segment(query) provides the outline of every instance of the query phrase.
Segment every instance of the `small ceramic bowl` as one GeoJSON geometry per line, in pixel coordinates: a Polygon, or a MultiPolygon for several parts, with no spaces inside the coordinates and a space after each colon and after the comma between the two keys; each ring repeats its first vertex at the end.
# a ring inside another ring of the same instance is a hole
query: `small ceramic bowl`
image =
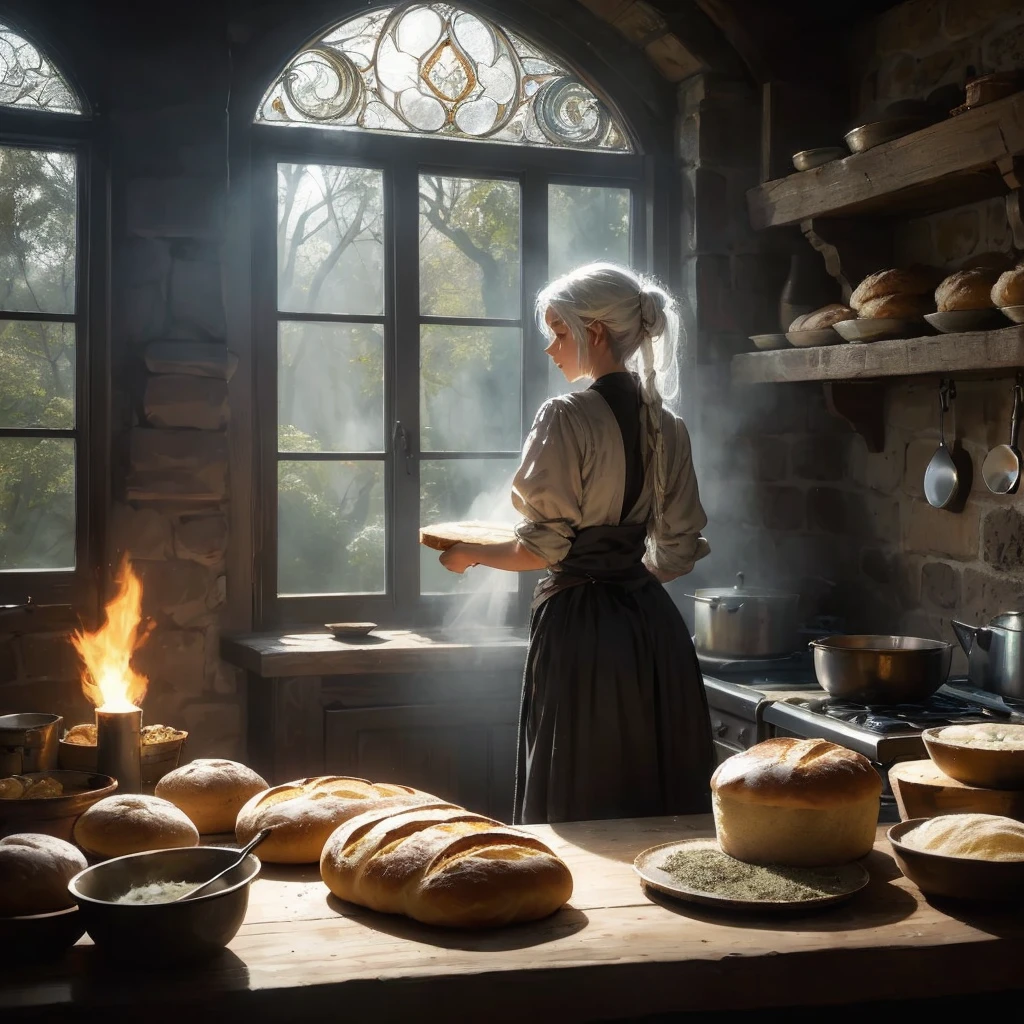
{"type": "Polygon", "coordinates": [[[849,132],[843,137],[852,153],[859,153],[867,151],[880,144],[900,138],[928,126],[930,119],[922,116],[904,116],[889,118],[857,127],[849,132]]]}
{"type": "Polygon", "coordinates": [[[803,171],[811,169],[832,161],[845,158],[848,154],[846,150],[841,147],[821,147],[804,150],[793,154],[792,161],[796,171],[803,171]]]}
{"type": "Polygon", "coordinates": [[[902,872],[926,894],[963,900],[1006,903],[1024,900],[1024,861],[996,861],[948,856],[914,849],[903,844],[903,838],[912,830],[930,819],[926,818],[915,818],[893,825],[887,833],[896,862],[902,872]]]}
{"type": "MultiPolygon", "coordinates": [[[[942,733],[946,727],[935,727],[923,731],[922,738],[930,758],[943,774],[966,785],[989,789],[1014,790],[1024,790],[1024,747],[999,749],[965,745],[943,740],[942,733]]],[[[1024,735],[1024,726],[1007,727],[1024,735]]]]}
{"type": "Polygon", "coordinates": [[[826,329],[795,331],[788,331],[785,336],[791,345],[795,347],[810,347],[832,345],[841,343],[843,339],[831,327],[826,329]]]}
{"type": "Polygon", "coordinates": [[[890,318],[866,319],[859,318],[841,321],[834,325],[836,331],[845,341],[853,343],[864,343],[908,337],[925,333],[921,322],[890,318]]]}
{"type": "Polygon", "coordinates": [[[787,347],[788,343],[787,335],[782,333],[766,334],[750,336],[749,338],[753,343],[757,349],[764,351],[783,349],[787,347]]]}
{"type": "Polygon", "coordinates": [[[1000,312],[1013,322],[1019,324],[1024,324],[1024,305],[1011,305],[1013,306],[1000,307],[1000,312]]]}
{"type": "Polygon", "coordinates": [[[987,309],[947,311],[924,314],[924,319],[937,330],[943,333],[956,333],[994,329],[1006,325],[999,311],[994,308],[987,309]]]}

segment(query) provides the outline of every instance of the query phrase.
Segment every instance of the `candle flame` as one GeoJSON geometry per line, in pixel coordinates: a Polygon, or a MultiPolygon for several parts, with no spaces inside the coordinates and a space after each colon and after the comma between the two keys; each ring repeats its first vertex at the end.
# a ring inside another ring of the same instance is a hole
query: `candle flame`
{"type": "Polygon", "coordinates": [[[140,635],[142,585],[126,555],[119,570],[118,592],[106,606],[106,622],[95,632],[77,631],[70,640],[85,664],[81,682],[84,694],[96,708],[107,712],[135,710],[141,703],[148,685],[147,678],[134,670],[130,664],[133,653],[144,641],[149,632],[140,635]]]}

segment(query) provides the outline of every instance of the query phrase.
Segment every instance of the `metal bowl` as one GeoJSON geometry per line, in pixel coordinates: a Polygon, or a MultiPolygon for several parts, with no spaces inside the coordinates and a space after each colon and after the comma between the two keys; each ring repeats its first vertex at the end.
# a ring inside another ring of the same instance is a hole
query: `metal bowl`
{"type": "Polygon", "coordinates": [[[43,914],[9,917],[0,917],[0,947],[4,952],[4,958],[10,956],[19,961],[36,961],[56,958],[81,938],[85,931],[84,919],[77,905],[57,911],[43,914]]]}
{"type": "Polygon", "coordinates": [[[44,772],[28,773],[26,777],[34,779],[52,778],[62,783],[64,794],[57,797],[0,801],[0,836],[29,832],[48,834],[71,842],[74,824],[83,812],[101,799],[114,793],[119,783],[111,777],[93,772],[54,770],[44,772]]]}
{"type": "Polygon", "coordinates": [[[811,169],[832,161],[845,158],[849,153],[841,147],[821,147],[804,150],[793,154],[792,161],[797,171],[803,171],[811,169]]]}
{"type": "Polygon", "coordinates": [[[908,116],[888,118],[854,128],[843,137],[852,153],[860,153],[871,149],[880,144],[894,140],[927,127],[933,119],[925,116],[912,115],[908,116]]]}
{"type": "Polygon", "coordinates": [[[994,307],[984,309],[944,311],[924,314],[924,319],[933,327],[943,333],[955,333],[996,329],[1006,324],[999,312],[994,307]]]}
{"type": "MultiPolygon", "coordinates": [[[[969,786],[991,789],[1012,790],[1024,790],[1024,747],[999,749],[971,746],[945,741],[941,735],[945,727],[936,727],[924,730],[922,737],[930,758],[941,772],[953,779],[969,786]]],[[[1009,727],[1024,732],[1024,726],[1009,727]]]]}
{"type": "Polygon", "coordinates": [[[1000,307],[1000,311],[1009,319],[1015,323],[1024,324],[1024,305],[1011,305],[1013,306],[1000,307]]]}
{"type": "Polygon", "coordinates": [[[859,318],[840,321],[834,325],[835,331],[849,343],[867,343],[919,335],[924,331],[920,321],[891,318],[873,318],[863,319],[859,318]]]}
{"type": "Polygon", "coordinates": [[[890,705],[922,702],[934,694],[947,678],[952,655],[952,645],[942,641],[913,637],[878,635],[837,635],[810,642],[816,678],[830,696],[869,705],[890,705]]]}
{"type": "Polygon", "coordinates": [[[237,858],[238,850],[202,846],[138,853],[108,860],[84,870],[70,880],[69,890],[78,901],[88,933],[99,948],[116,959],[156,962],[191,960],[210,956],[229,943],[240,927],[246,912],[250,885],[260,873],[261,863],[253,853],[226,875],[209,894],[179,903],[145,904],[120,904],[113,902],[137,885],[169,881],[207,881],[237,858]]]}
{"type": "Polygon", "coordinates": [[[930,819],[926,818],[915,818],[893,825],[887,833],[896,862],[903,874],[927,894],[966,900],[1007,902],[1024,900],[1024,861],[995,861],[949,856],[907,847],[902,841],[906,834],[930,819]]]}
{"type": "Polygon", "coordinates": [[[787,347],[788,341],[787,336],[782,333],[777,333],[773,334],[765,334],[749,336],[749,338],[754,344],[757,349],[764,351],[783,349],[787,347]]]}
{"type": "Polygon", "coordinates": [[[811,347],[838,344],[844,340],[830,327],[823,329],[790,331],[786,332],[786,338],[793,347],[811,347]]]}

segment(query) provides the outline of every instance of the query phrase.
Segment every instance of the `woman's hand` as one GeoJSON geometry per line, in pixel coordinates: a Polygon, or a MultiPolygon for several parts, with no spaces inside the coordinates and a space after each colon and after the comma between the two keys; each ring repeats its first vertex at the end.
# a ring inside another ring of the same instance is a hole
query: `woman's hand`
{"type": "Polygon", "coordinates": [[[462,574],[468,568],[477,564],[471,545],[464,543],[457,543],[440,554],[439,558],[440,564],[453,573],[462,574]]]}

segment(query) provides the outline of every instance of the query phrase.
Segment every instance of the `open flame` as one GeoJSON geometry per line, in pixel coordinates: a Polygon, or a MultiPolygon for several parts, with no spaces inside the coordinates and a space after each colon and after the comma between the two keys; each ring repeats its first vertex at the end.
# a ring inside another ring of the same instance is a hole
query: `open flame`
{"type": "Polygon", "coordinates": [[[147,633],[140,634],[142,586],[126,555],[119,573],[119,591],[106,606],[106,622],[96,632],[78,631],[70,639],[84,662],[85,670],[81,676],[84,695],[100,710],[107,712],[136,710],[146,693],[148,679],[134,670],[130,663],[133,652],[145,640],[147,633]]]}

